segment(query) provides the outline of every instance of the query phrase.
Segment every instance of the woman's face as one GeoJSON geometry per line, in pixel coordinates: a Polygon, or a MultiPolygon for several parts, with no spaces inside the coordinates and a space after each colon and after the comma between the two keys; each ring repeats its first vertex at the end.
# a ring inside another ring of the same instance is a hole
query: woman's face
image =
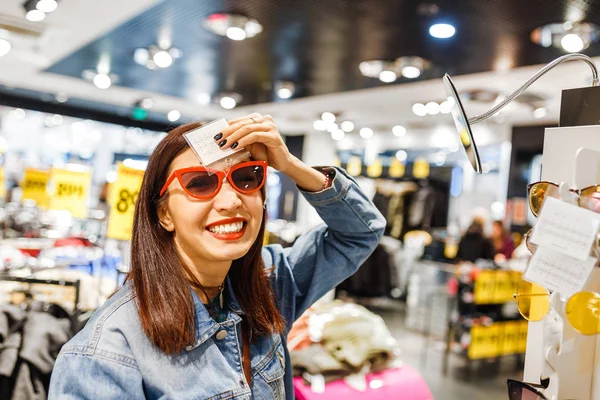
{"type": "MultiPolygon", "coordinates": [[[[168,197],[159,212],[161,223],[164,228],[174,233],[175,244],[181,256],[197,265],[203,262],[216,262],[231,261],[241,258],[248,252],[258,235],[263,215],[263,200],[260,190],[250,194],[242,194],[233,189],[229,182],[225,179],[219,192],[212,198],[205,200],[200,200],[190,196],[183,189],[178,179],[174,179],[167,191],[168,197]],[[244,223],[242,228],[239,232],[240,223],[244,223]]],[[[175,170],[201,165],[194,153],[189,149],[173,159],[168,176],[175,170]]]]}

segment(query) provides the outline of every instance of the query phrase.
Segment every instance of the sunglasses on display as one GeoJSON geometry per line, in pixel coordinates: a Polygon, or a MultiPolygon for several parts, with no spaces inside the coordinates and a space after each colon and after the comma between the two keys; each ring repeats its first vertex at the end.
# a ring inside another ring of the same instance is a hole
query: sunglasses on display
{"type": "Polygon", "coordinates": [[[543,389],[544,387],[541,385],[534,385],[510,379],[508,379],[507,382],[508,388],[509,400],[547,400],[547,398],[539,391],[535,388],[543,389]]]}
{"type": "MultiPolygon", "coordinates": [[[[528,199],[531,212],[537,217],[540,212],[545,200],[547,197],[560,198],[560,194],[559,185],[555,183],[546,181],[542,181],[538,182],[532,183],[527,186],[528,199]]],[[[600,185],[594,185],[581,189],[570,189],[571,192],[576,194],[579,207],[600,213],[600,185]]]]}
{"type": "Polygon", "coordinates": [[[228,172],[213,170],[200,166],[174,170],[160,191],[160,197],[164,194],[171,183],[177,178],[185,192],[192,197],[197,199],[204,200],[214,197],[220,190],[226,178],[233,188],[240,193],[245,194],[249,194],[260,190],[264,185],[266,181],[267,169],[268,165],[266,161],[251,161],[238,164],[232,167],[228,172]]]}
{"type": "MultiPolygon", "coordinates": [[[[586,291],[577,293],[570,297],[566,304],[566,308],[565,313],[569,322],[574,329],[584,335],[595,335],[600,333],[600,294],[586,291]]],[[[540,321],[547,315],[550,309],[550,292],[542,286],[526,281],[522,281],[515,296],[519,312],[526,320],[535,322],[540,321]]]]}

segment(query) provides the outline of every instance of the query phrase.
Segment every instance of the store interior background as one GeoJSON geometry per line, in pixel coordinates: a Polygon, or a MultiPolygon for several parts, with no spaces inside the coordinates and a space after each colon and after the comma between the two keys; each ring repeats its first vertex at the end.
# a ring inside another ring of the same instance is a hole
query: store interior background
{"type": "MultiPolygon", "coordinates": [[[[58,7],[42,21],[28,21],[22,0],[3,0],[0,6],[0,50],[3,40],[10,43],[10,52],[0,57],[0,139],[6,191],[16,188],[23,179],[24,168],[48,169],[52,166],[83,165],[93,172],[89,209],[96,209],[103,184],[115,178],[117,160],[139,167],[170,128],[189,121],[235,118],[253,112],[272,115],[292,152],[309,165],[347,165],[353,155],[361,160],[360,181],[371,195],[375,195],[375,178],[369,178],[366,167],[380,161],[385,174],[394,159],[406,165],[406,176],[398,180],[408,180],[415,161],[428,163],[432,176],[442,170],[448,193],[446,224],[430,228],[435,241],[456,243],[477,212],[490,220],[503,220],[511,232],[524,234],[533,221],[526,202],[526,184],[540,178],[544,128],[558,125],[561,90],[589,85],[591,78],[584,64],[566,64],[548,74],[515,103],[473,130],[480,149],[485,174],[476,175],[461,151],[451,116],[438,106],[446,99],[441,77],[451,73],[470,117],[486,111],[525,81],[544,64],[568,52],[560,46],[545,47],[532,42],[532,31],[550,23],[575,25],[582,21],[600,24],[600,5],[587,1],[502,0],[436,1],[366,0],[277,1],[115,0],[58,0],[58,7]],[[219,36],[205,27],[209,16],[219,13],[239,14],[260,22],[263,31],[242,41],[219,36]],[[366,60],[393,61],[401,57],[419,57],[426,61],[417,78],[391,77],[368,77],[366,60]],[[151,45],[174,50],[170,66],[161,68],[139,59],[151,45]],[[457,29],[453,37],[439,40],[428,33],[430,25],[440,22],[452,24],[457,29]],[[322,121],[334,113],[336,129],[322,121]],[[99,88],[110,78],[110,88],[99,88]]],[[[403,352],[400,358],[422,374],[436,399],[506,399],[506,377],[521,378],[520,358],[482,360],[474,373],[464,358],[451,356],[449,373],[443,374],[446,299],[425,300],[434,291],[441,290],[438,279],[450,263],[433,250],[430,262],[414,273],[422,278],[411,286],[410,301],[387,298],[381,302],[368,302],[371,310],[383,316],[403,352]],[[424,325],[433,337],[422,334],[424,325]]],[[[270,176],[269,212],[272,219],[288,220],[270,224],[286,242],[318,223],[319,218],[285,177],[270,176]]],[[[590,56],[600,56],[598,41],[580,51],[590,56]]]]}

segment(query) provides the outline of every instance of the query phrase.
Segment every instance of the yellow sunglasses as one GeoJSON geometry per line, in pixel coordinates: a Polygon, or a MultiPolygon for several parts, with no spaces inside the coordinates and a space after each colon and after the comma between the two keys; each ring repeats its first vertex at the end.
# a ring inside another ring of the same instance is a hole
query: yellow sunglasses
{"type": "MultiPolygon", "coordinates": [[[[584,335],[595,335],[600,333],[600,294],[593,292],[579,292],[569,298],[566,305],[566,315],[571,325],[575,330],[584,335]]],[[[515,296],[520,314],[527,320],[535,322],[540,321],[547,315],[550,309],[550,292],[542,286],[526,281],[522,281],[515,296]]]]}

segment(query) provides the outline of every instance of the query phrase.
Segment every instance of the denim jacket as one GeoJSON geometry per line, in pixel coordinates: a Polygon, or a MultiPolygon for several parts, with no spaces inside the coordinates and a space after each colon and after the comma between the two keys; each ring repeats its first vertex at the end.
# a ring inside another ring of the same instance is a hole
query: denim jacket
{"type": "MultiPolygon", "coordinates": [[[[250,345],[252,379],[250,385],[246,382],[241,359],[241,311],[229,281],[226,287],[230,310],[226,321],[219,324],[212,319],[198,297],[193,293],[195,312],[196,340],[180,354],[168,355],[155,348],[142,331],[136,307],[134,292],[129,284],[124,285],[108,302],[96,311],[83,330],[64,346],[56,362],[51,381],[49,399],[178,399],[293,399],[292,370],[286,345],[286,336],[277,334],[259,339],[250,345]]],[[[320,192],[303,194],[325,223],[300,237],[292,247],[266,246],[261,250],[265,266],[272,269],[270,277],[279,310],[287,322],[286,334],[296,319],[317,300],[354,272],[376,247],[385,227],[385,220],[352,179],[342,170],[338,168],[331,187],[320,192]]]]}

